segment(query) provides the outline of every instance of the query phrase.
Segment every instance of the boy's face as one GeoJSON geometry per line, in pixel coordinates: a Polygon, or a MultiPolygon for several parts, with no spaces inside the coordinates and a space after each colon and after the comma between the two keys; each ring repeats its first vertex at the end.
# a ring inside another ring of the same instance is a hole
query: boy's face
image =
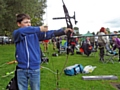
{"type": "Polygon", "coordinates": [[[29,19],[23,19],[20,24],[19,22],[16,24],[20,27],[26,27],[31,26],[31,20],[29,19]]]}

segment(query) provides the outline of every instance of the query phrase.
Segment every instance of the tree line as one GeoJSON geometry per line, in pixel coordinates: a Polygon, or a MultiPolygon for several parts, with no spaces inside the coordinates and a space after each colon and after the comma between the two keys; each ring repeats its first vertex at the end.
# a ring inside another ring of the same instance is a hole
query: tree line
{"type": "Polygon", "coordinates": [[[0,0],[0,36],[2,35],[7,36],[11,36],[13,31],[17,28],[16,21],[16,14],[22,13],[26,13],[30,15],[32,24],[34,26],[42,25],[43,23],[43,16],[45,13],[45,11],[44,11],[47,6],[46,2],[48,1],[46,0],[0,0]]]}

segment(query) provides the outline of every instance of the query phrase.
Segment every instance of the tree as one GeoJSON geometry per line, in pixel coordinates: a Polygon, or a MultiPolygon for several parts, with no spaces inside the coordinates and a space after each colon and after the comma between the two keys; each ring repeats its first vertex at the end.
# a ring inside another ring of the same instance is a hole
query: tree
{"type": "Polygon", "coordinates": [[[4,0],[0,0],[0,25],[1,31],[0,29],[0,34],[1,36],[3,32],[4,34],[3,28],[4,30],[4,22],[3,24],[4,18],[3,17],[6,11],[5,6],[6,8],[6,2],[5,4],[4,0]]]}
{"type": "Polygon", "coordinates": [[[79,34],[79,28],[78,27],[74,27],[74,31],[78,37],[79,34]]]}
{"type": "Polygon", "coordinates": [[[108,33],[109,35],[110,33],[110,29],[108,28],[106,28],[106,30],[108,33]]]}
{"type": "Polygon", "coordinates": [[[12,35],[13,29],[14,31],[17,27],[15,19],[16,21],[16,14],[22,13],[26,13],[30,15],[31,16],[32,24],[32,25],[36,26],[37,25],[42,25],[43,20],[42,18],[43,14],[45,14],[44,10],[47,6],[46,4],[46,0],[0,0],[0,11],[3,11],[1,12],[0,13],[0,26],[2,30],[1,30],[0,34],[3,35],[12,35]]]}
{"type": "Polygon", "coordinates": [[[79,30],[79,28],[78,27],[74,27],[74,30],[79,30]]]}

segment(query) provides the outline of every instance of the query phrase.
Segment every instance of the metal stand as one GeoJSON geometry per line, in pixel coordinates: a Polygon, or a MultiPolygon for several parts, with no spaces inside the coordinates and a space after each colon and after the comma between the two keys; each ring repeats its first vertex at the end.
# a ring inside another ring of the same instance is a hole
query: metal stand
{"type": "Polygon", "coordinates": [[[119,56],[119,60],[117,61],[120,61],[120,47],[119,49],[119,54],[118,52],[119,56]]]}
{"type": "Polygon", "coordinates": [[[56,89],[54,90],[60,90],[59,87],[59,81],[58,83],[59,78],[58,73],[59,71],[57,69],[57,76],[56,85],[56,89]]]}
{"type": "Polygon", "coordinates": [[[117,76],[111,75],[102,75],[98,76],[82,76],[82,79],[85,80],[117,80],[119,78],[117,76]]]}

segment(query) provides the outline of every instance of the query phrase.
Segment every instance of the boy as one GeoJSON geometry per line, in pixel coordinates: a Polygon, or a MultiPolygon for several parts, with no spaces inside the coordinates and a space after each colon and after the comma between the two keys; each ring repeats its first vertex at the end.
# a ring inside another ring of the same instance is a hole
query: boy
{"type": "Polygon", "coordinates": [[[40,45],[39,41],[47,40],[57,36],[64,35],[70,30],[72,32],[73,30],[69,28],[68,28],[65,30],[60,29],[58,30],[52,30],[48,31],[48,27],[41,26],[39,27],[35,27],[31,26],[31,23],[30,16],[26,14],[18,14],[17,17],[17,25],[21,28],[19,28],[13,32],[14,44],[15,42],[16,49],[15,56],[18,63],[17,68],[17,78],[18,86],[19,90],[28,90],[28,82],[29,80],[31,90],[40,90],[40,71],[41,55],[40,48],[39,43],[40,45]]]}

